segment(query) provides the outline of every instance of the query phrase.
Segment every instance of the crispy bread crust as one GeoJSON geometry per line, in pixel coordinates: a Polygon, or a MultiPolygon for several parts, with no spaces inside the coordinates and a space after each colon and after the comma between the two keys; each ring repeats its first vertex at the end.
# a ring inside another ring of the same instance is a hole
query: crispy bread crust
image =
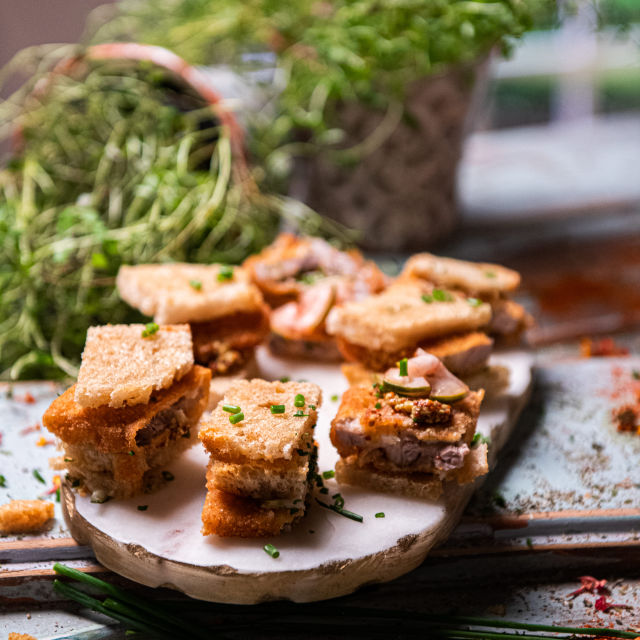
{"type": "Polygon", "coordinates": [[[406,429],[412,429],[416,438],[425,443],[437,442],[450,443],[463,442],[469,444],[473,437],[484,393],[483,391],[470,391],[465,398],[452,405],[451,421],[446,426],[432,425],[417,429],[415,423],[409,415],[394,410],[384,399],[378,399],[372,386],[354,386],[344,392],[336,417],[332,421],[330,436],[332,442],[342,457],[358,454],[358,447],[346,446],[336,435],[336,426],[345,421],[358,420],[362,431],[373,444],[382,436],[401,432],[406,429]],[[377,402],[381,405],[380,409],[376,409],[377,402]]]}
{"type": "Polygon", "coordinates": [[[520,275],[515,271],[497,264],[473,262],[441,257],[426,253],[421,253],[413,256],[408,260],[400,277],[416,277],[429,281],[436,285],[460,290],[483,297],[504,294],[516,290],[520,284],[520,275]]]}
{"type": "Polygon", "coordinates": [[[488,324],[491,318],[491,308],[489,304],[470,305],[463,295],[449,293],[451,300],[426,303],[422,297],[433,292],[433,286],[415,279],[397,282],[382,293],[356,302],[348,302],[331,310],[326,321],[327,333],[337,336],[339,346],[342,341],[365,347],[373,351],[392,353],[414,349],[418,343],[453,334],[474,331],[488,324]]]}
{"type": "Polygon", "coordinates": [[[234,267],[232,279],[218,281],[221,265],[207,265],[180,263],[172,264],[152,264],[121,267],[117,277],[117,287],[123,300],[146,315],[153,316],[155,321],[162,324],[168,323],[205,322],[216,318],[241,312],[259,311],[263,303],[262,297],[258,289],[249,282],[249,276],[242,268],[234,267]],[[193,288],[192,282],[200,282],[200,289],[193,288]]]}
{"type": "Polygon", "coordinates": [[[128,405],[146,404],[154,391],[168,388],[190,371],[193,365],[193,356],[191,334],[188,325],[170,325],[161,327],[156,333],[147,337],[142,336],[145,326],[141,324],[126,325],[109,325],[89,328],[77,381],[74,392],[75,402],[84,407],[100,407],[105,405],[116,409],[128,405]]]}
{"type": "Polygon", "coordinates": [[[41,530],[50,519],[54,518],[54,506],[52,502],[37,500],[13,500],[0,506],[0,533],[5,534],[12,534],[32,532],[41,530]]]}
{"type": "Polygon", "coordinates": [[[169,388],[154,393],[153,402],[114,409],[108,407],[84,408],[74,401],[75,385],[54,400],[43,416],[43,425],[67,444],[90,446],[104,453],[119,453],[137,449],[135,438],[138,431],[146,426],[156,414],[174,404],[183,396],[194,388],[198,388],[199,400],[188,417],[189,421],[195,423],[207,406],[211,373],[209,369],[195,365],[187,374],[169,388]]]}
{"type": "Polygon", "coordinates": [[[287,508],[271,509],[262,509],[256,500],[227,493],[211,487],[207,494],[202,513],[202,535],[209,535],[213,534],[223,537],[239,537],[248,538],[277,535],[302,517],[304,513],[302,509],[294,514],[287,508]]]}
{"type": "Polygon", "coordinates": [[[317,407],[321,405],[322,393],[316,384],[293,382],[271,382],[255,379],[250,381],[238,381],[229,388],[223,400],[209,416],[203,420],[199,436],[205,447],[215,460],[241,464],[251,460],[265,460],[271,462],[280,460],[289,461],[295,456],[298,449],[311,449],[313,442],[313,427],[317,420],[317,407]],[[223,411],[223,404],[240,406],[245,419],[235,425],[230,423],[229,414],[223,411]],[[293,406],[296,394],[303,395],[307,404],[301,408],[293,406]],[[271,414],[270,406],[285,404],[285,414],[271,414]],[[304,417],[295,417],[294,413],[303,410],[304,417]]]}

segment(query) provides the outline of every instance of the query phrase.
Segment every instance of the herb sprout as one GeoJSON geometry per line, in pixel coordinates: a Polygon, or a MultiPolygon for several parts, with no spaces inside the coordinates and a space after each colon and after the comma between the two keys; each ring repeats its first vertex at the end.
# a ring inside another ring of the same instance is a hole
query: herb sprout
{"type": "Polygon", "coordinates": [[[0,379],[75,376],[87,329],[91,325],[141,321],[141,315],[120,300],[113,284],[120,265],[177,261],[235,264],[272,241],[283,219],[304,232],[336,236],[340,228],[287,199],[266,194],[259,189],[253,175],[239,169],[241,160],[231,152],[235,147],[228,128],[221,126],[214,110],[201,96],[170,72],[146,62],[115,60],[90,60],[78,46],[50,45],[23,50],[0,73],[0,86],[17,73],[31,75],[18,91],[0,104],[0,141],[13,140],[13,152],[0,169],[0,354],[0,379]]]}

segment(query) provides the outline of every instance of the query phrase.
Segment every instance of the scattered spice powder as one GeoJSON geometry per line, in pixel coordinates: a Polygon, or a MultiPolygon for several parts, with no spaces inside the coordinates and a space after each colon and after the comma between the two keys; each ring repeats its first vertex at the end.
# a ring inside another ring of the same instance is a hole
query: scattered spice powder
{"type": "Polygon", "coordinates": [[[616,344],[613,338],[609,337],[602,338],[598,340],[594,340],[588,337],[583,337],[580,342],[580,349],[582,357],[588,358],[593,357],[606,357],[625,356],[629,355],[629,350],[616,344]]]}

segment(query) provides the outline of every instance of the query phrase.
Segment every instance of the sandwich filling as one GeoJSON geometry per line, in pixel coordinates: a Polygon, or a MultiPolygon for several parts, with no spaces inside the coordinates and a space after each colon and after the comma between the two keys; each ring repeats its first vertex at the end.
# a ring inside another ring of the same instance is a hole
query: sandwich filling
{"type": "Polygon", "coordinates": [[[264,310],[254,312],[244,313],[238,313],[206,322],[191,323],[191,327],[195,361],[211,369],[214,375],[231,375],[245,367],[252,357],[256,346],[265,338],[269,330],[268,317],[264,310]]]}

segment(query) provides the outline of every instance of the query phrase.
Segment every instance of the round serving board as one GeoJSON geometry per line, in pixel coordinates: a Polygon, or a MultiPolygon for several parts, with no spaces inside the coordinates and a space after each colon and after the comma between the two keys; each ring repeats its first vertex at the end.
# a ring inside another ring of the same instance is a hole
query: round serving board
{"type": "MultiPolygon", "coordinates": [[[[339,491],[345,499],[345,508],[364,516],[362,524],[320,507],[313,499],[308,512],[292,532],[271,538],[249,539],[202,537],[200,516],[205,497],[205,473],[208,457],[198,443],[168,467],[176,478],[156,493],[97,505],[63,485],[63,509],[73,537],[81,543],[91,545],[100,564],[128,578],[151,587],[172,587],[195,598],[217,602],[247,604],[278,599],[308,602],[346,595],[365,583],[389,581],[417,567],[434,545],[449,535],[473,491],[473,485],[450,487],[439,501],[432,502],[337,485],[336,480],[325,480],[330,496],[339,491]],[[274,560],[262,548],[269,541],[280,550],[280,557],[274,560]],[[374,516],[384,511],[384,519],[374,516]]],[[[510,351],[492,355],[487,397],[482,407],[478,430],[491,438],[490,457],[492,465],[526,401],[531,383],[532,356],[525,351],[510,351]]],[[[315,382],[323,388],[323,402],[315,432],[319,447],[319,470],[333,469],[338,456],[329,439],[330,422],[337,410],[340,394],[348,387],[339,366],[276,359],[262,347],[257,354],[261,377],[274,380],[283,376],[315,382]]]]}

